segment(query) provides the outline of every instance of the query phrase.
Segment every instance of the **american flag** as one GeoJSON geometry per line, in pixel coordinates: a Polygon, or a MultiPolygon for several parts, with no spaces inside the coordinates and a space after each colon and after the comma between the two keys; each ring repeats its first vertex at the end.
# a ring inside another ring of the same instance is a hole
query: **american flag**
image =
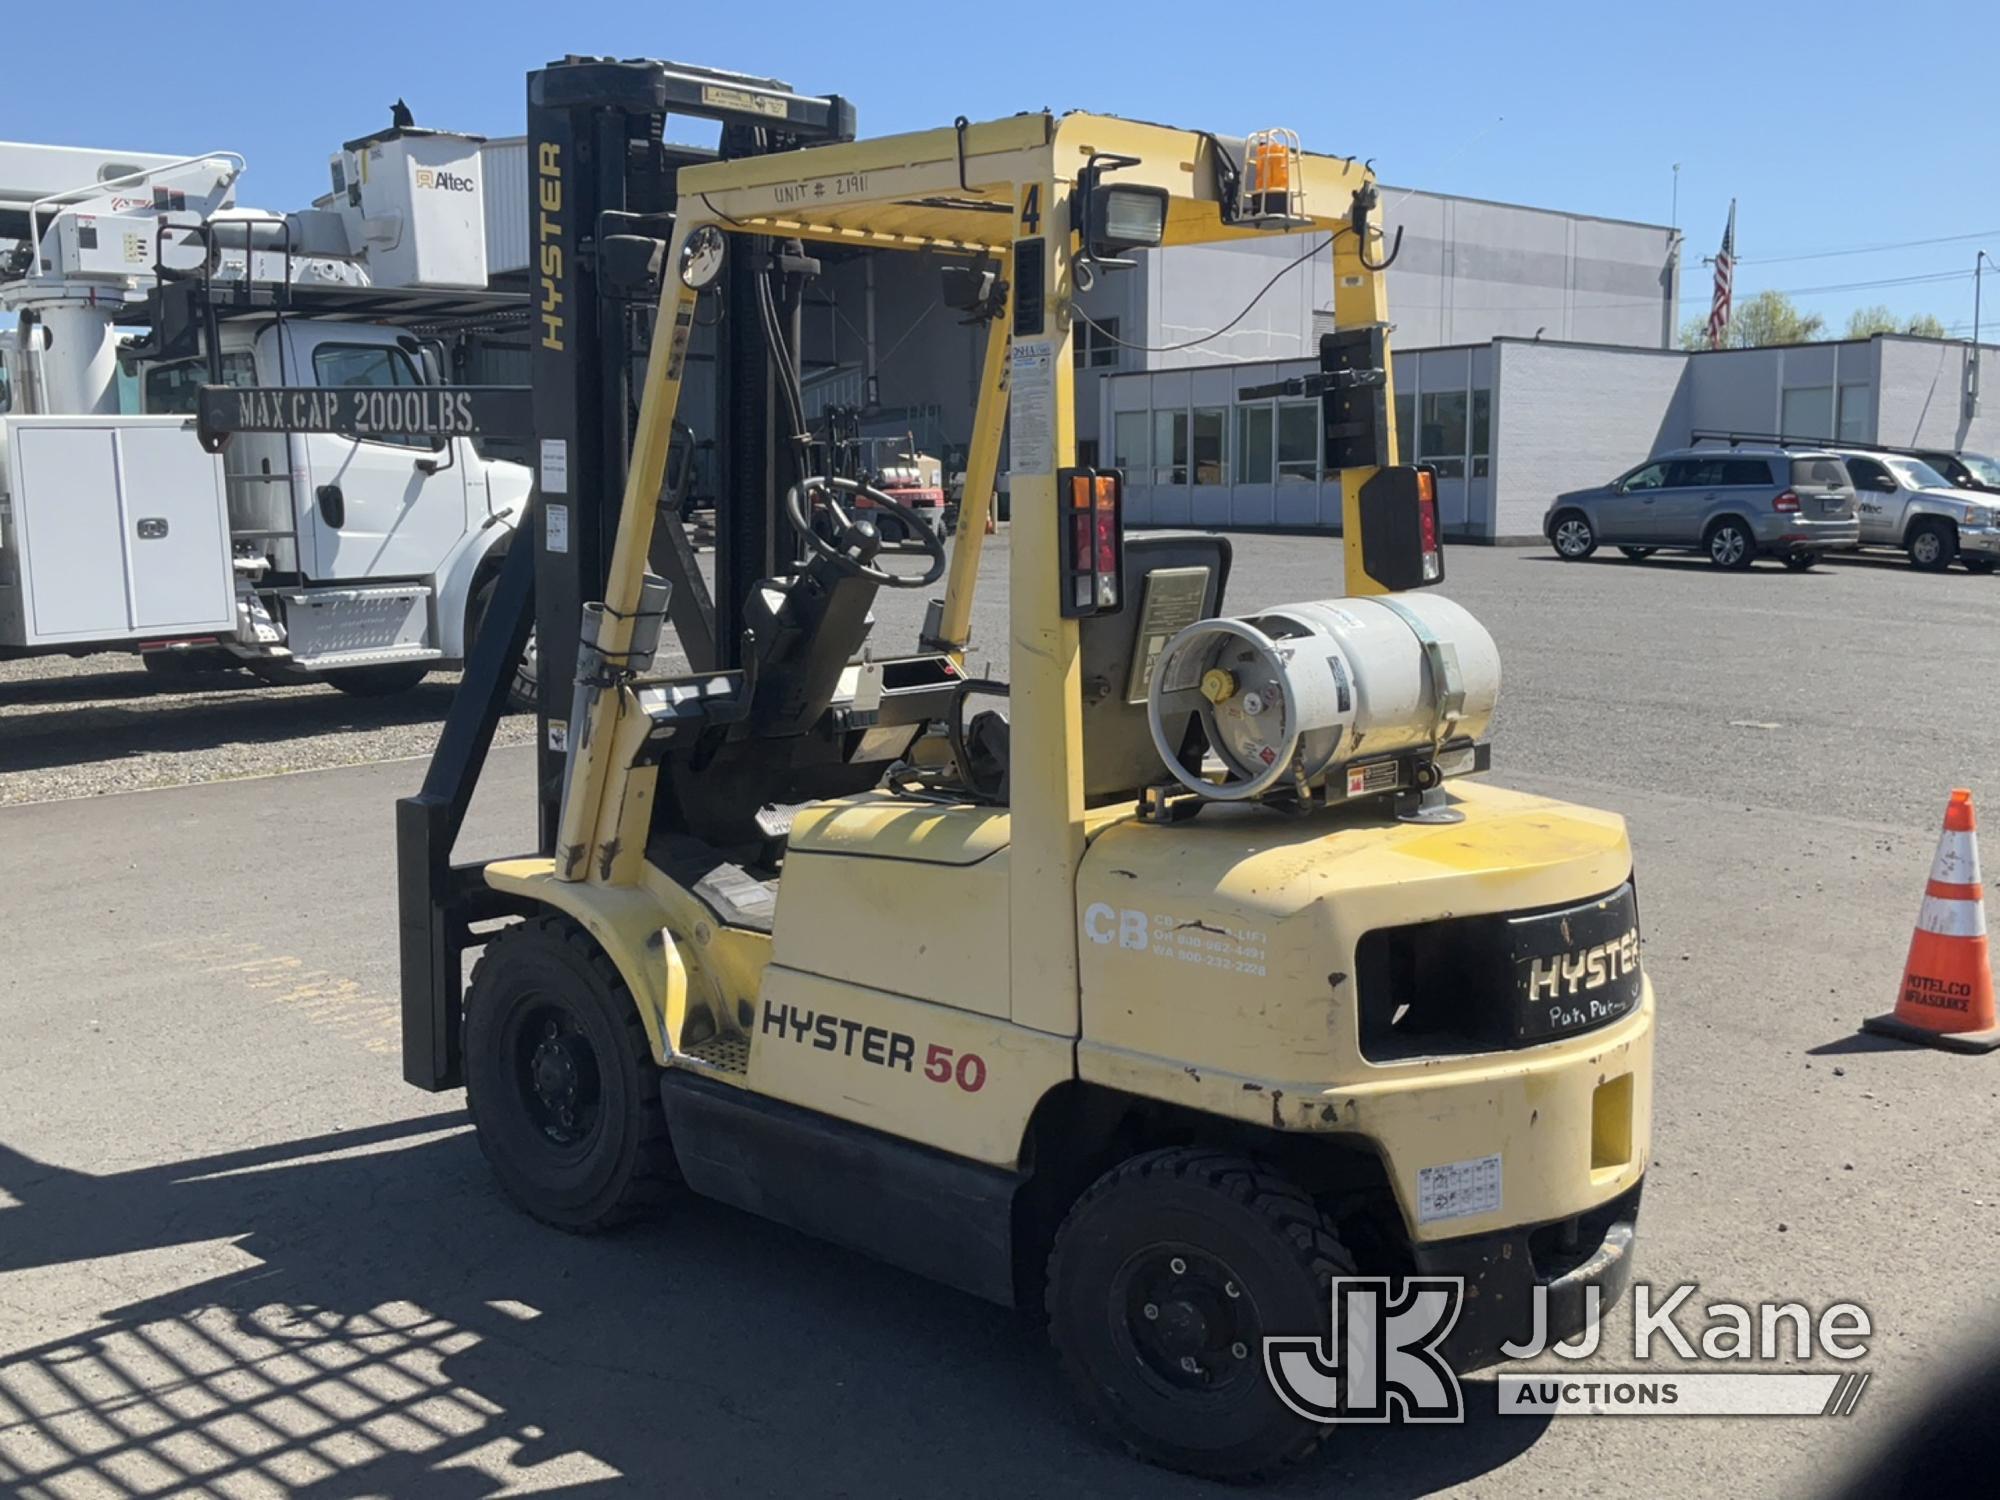
{"type": "Polygon", "coordinates": [[[1732,309],[1732,284],[1736,203],[1733,198],[1728,221],[1718,254],[1714,259],[1714,287],[1708,330],[1711,349],[1722,348],[1732,309]]]}

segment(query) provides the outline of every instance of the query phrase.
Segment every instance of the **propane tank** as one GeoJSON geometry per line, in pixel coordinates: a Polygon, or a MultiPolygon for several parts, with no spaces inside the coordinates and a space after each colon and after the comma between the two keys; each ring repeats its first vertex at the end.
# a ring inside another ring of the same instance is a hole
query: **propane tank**
{"type": "Polygon", "coordinates": [[[1490,635],[1471,614],[1448,599],[1426,593],[1309,602],[1278,607],[1252,617],[1200,621],[1182,630],[1165,646],[1148,695],[1148,717],[1156,749],[1175,778],[1201,795],[1221,800],[1248,800],[1279,789],[1310,790],[1353,761],[1412,753],[1481,738],[1490,726],[1500,682],[1499,653],[1490,635]],[[1225,774],[1219,783],[1187,770],[1163,730],[1167,715],[1193,709],[1225,774]]]}

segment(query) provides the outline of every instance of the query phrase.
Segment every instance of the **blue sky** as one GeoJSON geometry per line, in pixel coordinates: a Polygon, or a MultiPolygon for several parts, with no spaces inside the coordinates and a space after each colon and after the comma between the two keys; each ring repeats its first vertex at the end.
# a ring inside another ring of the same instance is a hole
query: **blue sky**
{"type": "MultiPolygon", "coordinates": [[[[1974,250],[2000,254],[2000,138],[1990,85],[2000,26],[1992,0],[1903,0],[1895,6],[1750,0],[1731,5],[1536,4],[1040,5],[681,3],[366,5],[188,13],[104,0],[89,9],[92,37],[126,41],[115,54],[38,46],[34,26],[15,25],[0,106],[0,138],[175,152],[238,149],[251,160],[241,199],[263,207],[296,208],[325,188],[327,155],[342,141],[385,124],[391,100],[406,97],[420,123],[495,135],[521,131],[526,69],[564,52],[662,56],[784,77],[802,89],[848,95],[867,135],[1041,108],[1086,108],[1232,132],[1288,124],[1311,148],[1374,157],[1386,182],[1664,224],[1680,162],[1679,224],[1687,234],[1683,315],[1705,312],[1707,270],[1732,193],[1740,199],[1738,295],[1785,288],[1838,332],[1852,308],[1881,301],[1899,313],[1935,312],[1957,335],[1970,332],[1974,250]],[[1824,252],[1945,237],[1984,236],[1868,254],[1824,252]],[[1881,286],[1851,285],[1927,275],[1952,279],[1881,286]]],[[[2000,323],[2000,280],[1988,283],[1988,323],[2000,323]]]]}

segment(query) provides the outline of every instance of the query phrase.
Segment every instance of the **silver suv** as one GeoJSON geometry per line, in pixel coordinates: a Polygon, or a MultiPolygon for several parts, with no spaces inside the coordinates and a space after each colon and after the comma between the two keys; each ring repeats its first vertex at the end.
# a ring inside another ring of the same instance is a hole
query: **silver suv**
{"type": "Polygon", "coordinates": [[[1777,558],[1796,570],[1809,568],[1829,551],[1852,549],[1860,542],[1853,487],[1840,457],[1829,450],[1743,446],[1726,449],[1685,449],[1654,458],[1605,485],[1558,496],[1545,516],[1543,531],[1560,557],[1574,562],[1590,557],[1601,544],[1613,544],[1634,561],[1664,549],[1702,552],[1719,569],[1744,569],[1761,556],[1777,558]]]}

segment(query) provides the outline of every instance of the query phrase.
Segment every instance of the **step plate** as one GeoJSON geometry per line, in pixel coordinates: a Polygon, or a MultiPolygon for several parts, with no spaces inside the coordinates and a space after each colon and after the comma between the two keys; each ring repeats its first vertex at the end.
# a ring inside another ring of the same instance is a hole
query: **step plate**
{"type": "Polygon", "coordinates": [[[747,1075],[750,1049],[749,1037],[739,1034],[727,1033],[713,1036],[684,1049],[682,1056],[708,1070],[735,1075],[747,1075]]]}
{"type": "Polygon", "coordinates": [[[431,589],[421,583],[404,585],[290,590],[279,591],[289,646],[301,666],[357,665],[365,662],[428,659],[441,655],[431,637],[431,589]]]}

